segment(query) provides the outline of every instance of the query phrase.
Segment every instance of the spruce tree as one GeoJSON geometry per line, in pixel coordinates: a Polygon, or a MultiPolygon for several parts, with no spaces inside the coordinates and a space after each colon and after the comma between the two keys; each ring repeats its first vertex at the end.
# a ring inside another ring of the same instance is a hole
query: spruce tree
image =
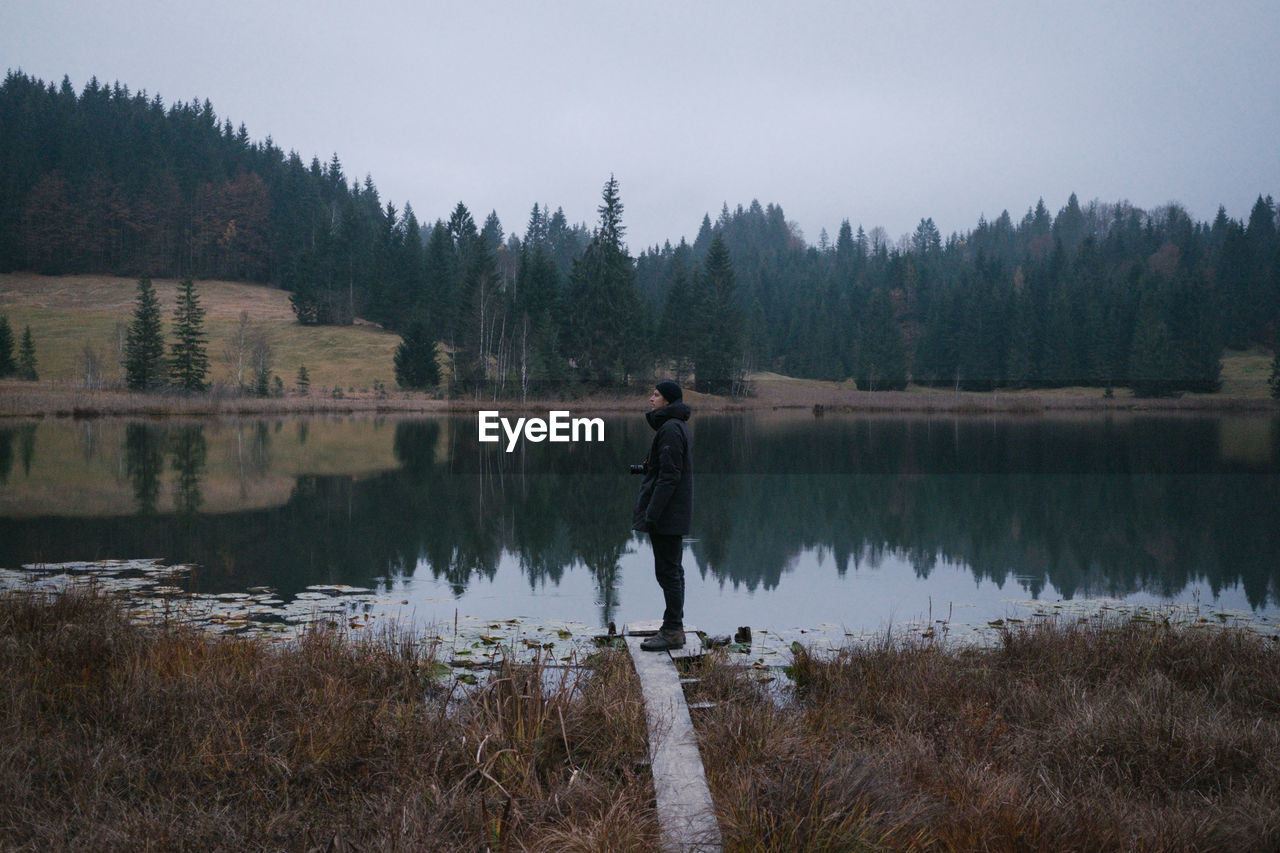
{"type": "Polygon", "coordinates": [[[209,364],[206,348],[206,335],[203,328],[205,312],[201,306],[191,277],[180,282],[177,306],[175,310],[175,340],[172,345],[170,360],[170,372],[173,383],[184,391],[199,392],[205,390],[209,364]]]}
{"type": "Polygon", "coordinates": [[[403,388],[420,390],[433,388],[439,384],[439,375],[435,357],[435,344],[429,334],[425,323],[419,319],[409,324],[394,355],[394,366],[396,382],[403,388]]]}
{"type": "Polygon", "coordinates": [[[526,396],[531,385],[564,381],[563,359],[559,355],[560,327],[559,320],[563,304],[559,273],[552,257],[542,244],[525,242],[520,251],[515,303],[517,329],[514,336],[514,360],[522,391],[526,396]]]}
{"type": "Polygon", "coordinates": [[[309,396],[310,380],[309,373],[305,364],[299,366],[296,382],[299,394],[303,396],[309,396]]]}
{"type": "Polygon", "coordinates": [[[147,390],[157,387],[161,382],[163,350],[162,329],[158,299],[150,278],[145,276],[138,280],[137,301],[132,321],[127,332],[125,350],[126,386],[131,390],[147,390]]]}
{"type": "Polygon", "coordinates": [[[870,298],[860,322],[854,356],[855,370],[854,374],[858,389],[867,391],[888,390],[904,390],[908,384],[906,349],[900,327],[894,316],[893,307],[888,293],[879,288],[870,298]]]}
{"type": "Polygon", "coordinates": [[[696,313],[692,288],[682,258],[678,256],[672,261],[672,282],[663,307],[660,324],[660,329],[665,343],[660,356],[670,362],[676,378],[679,382],[692,370],[694,355],[697,348],[694,342],[694,320],[696,313]]]}
{"type": "Polygon", "coordinates": [[[28,324],[24,330],[23,338],[19,349],[17,371],[18,378],[27,381],[38,381],[38,374],[36,368],[36,358],[35,349],[30,327],[28,324]]]}
{"type": "Polygon", "coordinates": [[[600,207],[600,225],[582,256],[573,264],[568,295],[569,351],[587,380],[606,385],[624,378],[627,372],[638,360],[637,340],[642,340],[648,325],[635,283],[636,276],[634,263],[622,241],[624,229],[621,223],[622,206],[616,179],[611,176],[602,193],[603,203],[600,207]]]}
{"type": "Polygon", "coordinates": [[[7,315],[0,315],[0,379],[15,373],[18,366],[14,360],[14,342],[12,332],[7,315]]]}
{"type": "Polygon", "coordinates": [[[1170,396],[1176,393],[1177,382],[1170,374],[1171,366],[1176,364],[1178,354],[1170,334],[1167,322],[1153,294],[1144,294],[1140,307],[1129,358],[1129,381],[1135,395],[1139,397],[1155,397],[1170,396]]]}
{"type": "Polygon", "coordinates": [[[721,232],[717,230],[712,239],[699,281],[699,289],[694,302],[695,377],[697,390],[707,393],[726,394],[732,392],[736,367],[741,351],[742,326],[736,302],[734,273],[731,260],[721,232]]]}

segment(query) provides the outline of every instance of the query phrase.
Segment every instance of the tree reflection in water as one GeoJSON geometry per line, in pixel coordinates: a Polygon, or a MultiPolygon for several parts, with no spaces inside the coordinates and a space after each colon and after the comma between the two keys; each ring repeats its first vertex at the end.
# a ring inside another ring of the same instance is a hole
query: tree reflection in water
{"type": "MultiPolygon", "coordinates": [[[[908,559],[917,577],[928,578],[939,563],[963,564],[978,581],[1014,582],[1033,596],[1051,587],[1064,597],[1116,596],[1138,591],[1169,597],[1198,582],[1216,591],[1240,585],[1254,608],[1276,606],[1280,592],[1280,425],[1270,420],[1261,451],[1231,455],[1233,421],[1206,417],[1143,417],[1079,419],[704,416],[694,418],[697,475],[691,569],[725,584],[770,592],[783,589],[799,554],[819,548],[833,557],[835,578],[894,553],[908,559]]],[[[425,571],[460,595],[478,581],[494,582],[505,554],[516,561],[528,589],[559,585],[571,567],[591,572],[603,622],[612,618],[618,600],[622,557],[637,546],[628,523],[636,484],[626,469],[648,445],[648,429],[639,418],[609,420],[606,443],[590,446],[528,445],[511,454],[477,442],[470,419],[403,420],[394,424],[394,468],[361,475],[299,475],[284,503],[264,508],[208,512],[201,492],[210,453],[204,426],[131,423],[122,430],[122,474],[133,494],[133,512],[104,517],[0,518],[0,564],[155,555],[202,566],[199,584],[229,589],[268,584],[287,594],[315,583],[370,585],[380,578],[406,578],[425,571]]],[[[304,420],[294,433],[256,423],[239,436],[242,470],[265,474],[283,441],[320,451],[304,420]]],[[[21,458],[38,453],[34,427],[0,428],[0,482],[14,487],[21,458]]]]}

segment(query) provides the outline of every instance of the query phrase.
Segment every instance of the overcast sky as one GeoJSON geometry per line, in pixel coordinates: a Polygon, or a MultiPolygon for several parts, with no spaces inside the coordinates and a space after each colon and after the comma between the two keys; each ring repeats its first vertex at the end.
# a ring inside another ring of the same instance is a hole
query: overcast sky
{"type": "Polygon", "coordinates": [[[56,0],[0,0],[0,66],[58,83],[67,74],[79,92],[91,76],[174,101],[208,98],[220,116],[305,158],[339,156],[350,179],[372,175],[384,202],[411,202],[420,219],[434,221],[462,200],[479,220],[495,209],[507,232],[523,233],[533,203],[562,206],[570,221],[595,225],[601,188],[612,172],[619,181],[632,253],[667,239],[694,238],[704,212],[716,216],[723,204],[778,203],[813,244],[824,227],[833,239],[843,219],[899,237],[930,216],[944,233],[967,230],[1007,209],[1017,219],[1041,197],[1055,214],[1074,190],[1082,202],[1127,200],[1143,208],[1180,201],[1197,221],[1211,219],[1220,204],[1242,220],[1259,194],[1280,195],[1280,4],[1276,0],[975,2],[684,0],[680,2],[326,2],[119,0],[109,3],[56,0]]]}

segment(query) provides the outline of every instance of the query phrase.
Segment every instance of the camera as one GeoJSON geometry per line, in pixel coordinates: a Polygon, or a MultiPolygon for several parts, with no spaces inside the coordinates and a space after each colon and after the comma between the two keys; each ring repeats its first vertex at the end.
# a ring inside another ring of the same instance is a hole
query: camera
{"type": "Polygon", "coordinates": [[[645,474],[647,467],[647,461],[646,463],[632,464],[629,467],[629,473],[634,475],[637,474],[645,474]]]}

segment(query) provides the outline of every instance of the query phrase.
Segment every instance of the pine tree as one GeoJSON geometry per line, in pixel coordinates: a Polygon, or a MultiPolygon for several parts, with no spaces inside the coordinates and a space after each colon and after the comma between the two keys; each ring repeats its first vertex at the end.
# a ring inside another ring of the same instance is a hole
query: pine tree
{"type": "Polygon", "coordinates": [[[170,360],[170,372],[173,383],[186,392],[199,392],[205,390],[209,364],[206,349],[206,336],[203,326],[205,311],[201,306],[192,279],[188,278],[180,282],[177,306],[175,310],[175,340],[172,345],[170,360]]]}
{"type": "Polygon", "coordinates": [[[858,389],[867,391],[904,390],[908,383],[906,349],[901,330],[894,316],[892,303],[888,293],[878,288],[870,297],[860,323],[854,357],[855,370],[854,374],[858,389]]]}
{"type": "Polygon", "coordinates": [[[667,293],[661,317],[660,328],[664,341],[669,343],[659,355],[671,361],[675,377],[679,381],[692,370],[692,362],[696,346],[694,342],[694,320],[696,313],[694,305],[694,296],[683,260],[684,255],[677,255],[672,261],[672,283],[667,293]]]}
{"type": "Polygon", "coordinates": [[[525,242],[521,247],[517,278],[515,307],[517,326],[513,343],[515,369],[525,396],[534,383],[544,384],[563,381],[565,377],[564,361],[559,354],[560,327],[558,318],[561,314],[562,298],[559,274],[553,259],[542,243],[525,242]]]}
{"type": "Polygon", "coordinates": [[[1171,337],[1167,323],[1154,295],[1149,293],[1143,296],[1134,333],[1129,362],[1129,381],[1135,395],[1139,397],[1157,397],[1173,395],[1176,391],[1176,380],[1168,374],[1177,360],[1177,352],[1171,337]]]}
{"type": "Polygon", "coordinates": [[[435,342],[431,339],[425,323],[419,319],[409,324],[402,336],[402,340],[394,355],[394,366],[396,382],[403,388],[420,390],[433,388],[439,384],[439,375],[435,357],[436,353],[435,342]]]}
{"type": "Polygon", "coordinates": [[[0,379],[15,373],[18,366],[14,360],[14,342],[11,329],[7,315],[0,315],[0,379]]]}
{"type": "Polygon", "coordinates": [[[733,390],[737,364],[741,355],[742,325],[736,304],[735,279],[731,260],[721,232],[717,230],[712,239],[699,281],[699,291],[694,298],[694,367],[697,390],[707,393],[726,394],[733,390]]]}
{"type": "Polygon", "coordinates": [[[431,336],[439,340],[453,341],[457,318],[458,262],[453,238],[448,226],[442,221],[436,221],[427,239],[424,262],[425,289],[420,299],[414,307],[412,315],[426,320],[431,336]]]}
{"type": "Polygon", "coordinates": [[[616,179],[611,175],[602,192],[603,203],[600,207],[600,225],[584,253],[573,265],[568,296],[569,348],[579,367],[589,380],[606,385],[624,378],[627,371],[637,363],[639,354],[636,341],[641,340],[649,323],[636,289],[634,264],[622,240],[624,229],[621,223],[622,206],[616,179]]]}
{"type": "Polygon", "coordinates": [[[24,330],[23,338],[19,349],[17,371],[18,378],[27,381],[38,381],[38,374],[36,368],[36,358],[35,349],[30,327],[28,324],[24,330]]]}
{"type": "Polygon", "coordinates": [[[464,203],[458,202],[447,225],[453,248],[452,279],[450,286],[454,321],[449,330],[454,364],[454,382],[467,384],[487,375],[489,349],[486,345],[486,334],[489,330],[488,313],[492,308],[496,277],[492,255],[476,226],[473,218],[464,203]]]}
{"type": "Polygon", "coordinates": [[[296,382],[299,394],[303,396],[309,396],[310,380],[309,373],[305,364],[299,366],[296,382]]]}
{"type": "Polygon", "coordinates": [[[127,332],[125,350],[126,386],[131,390],[147,390],[157,387],[161,381],[163,350],[162,329],[158,300],[150,278],[145,276],[138,280],[137,302],[132,321],[127,332]]]}

